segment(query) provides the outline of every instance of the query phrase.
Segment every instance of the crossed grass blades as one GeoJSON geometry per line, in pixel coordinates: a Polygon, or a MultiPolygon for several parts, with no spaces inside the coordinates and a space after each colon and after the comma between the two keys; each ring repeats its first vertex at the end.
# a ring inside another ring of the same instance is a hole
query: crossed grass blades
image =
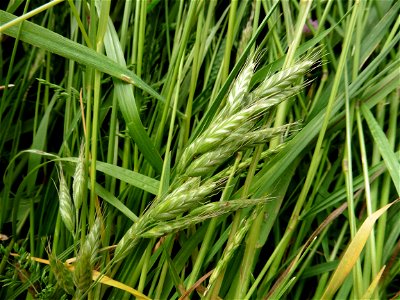
{"type": "MultiPolygon", "coordinates": [[[[293,66],[268,77],[255,88],[250,91],[250,82],[256,67],[256,58],[250,58],[232,85],[225,104],[205,131],[185,148],[174,169],[174,178],[167,193],[155,199],[145,212],[129,229],[116,246],[110,267],[123,260],[143,238],[156,238],[182,230],[200,222],[249,207],[256,207],[247,219],[243,219],[239,230],[219,261],[209,281],[206,293],[226,266],[246,234],[256,216],[262,211],[261,206],[269,199],[238,199],[227,201],[210,202],[211,197],[223,189],[231,172],[244,173],[251,160],[244,160],[234,171],[228,162],[236,153],[267,142],[276,136],[281,138],[299,130],[299,123],[293,123],[271,128],[263,124],[264,117],[278,104],[293,97],[306,83],[299,81],[315,63],[318,55],[314,53],[301,59],[293,66]]],[[[56,278],[59,288],[79,299],[91,289],[91,274],[97,259],[101,229],[100,218],[97,218],[81,247],[77,255],[73,270],[68,269],[54,254],[50,254],[50,268],[56,278]]],[[[61,164],[59,172],[59,206],[61,219],[68,230],[75,238],[79,234],[79,219],[85,173],[83,144],[82,145],[72,184],[72,198],[61,164]]],[[[284,143],[273,149],[268,149],[263,152],[261,157],[275,153],[283,147],[284,143]]]]}

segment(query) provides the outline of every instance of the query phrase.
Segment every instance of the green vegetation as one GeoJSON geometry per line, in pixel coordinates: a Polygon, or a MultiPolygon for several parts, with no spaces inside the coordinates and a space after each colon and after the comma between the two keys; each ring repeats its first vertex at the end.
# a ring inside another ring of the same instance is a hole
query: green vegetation
{"type": "Polygon", "coordinates": [[[400,1],[341,1],[266,1],[181,1],[15,0],[0,4],[0,213],[0,299],[9,299],[273,299],[400,299],[400,204],[399,100],[400,82],[400,1]]]}

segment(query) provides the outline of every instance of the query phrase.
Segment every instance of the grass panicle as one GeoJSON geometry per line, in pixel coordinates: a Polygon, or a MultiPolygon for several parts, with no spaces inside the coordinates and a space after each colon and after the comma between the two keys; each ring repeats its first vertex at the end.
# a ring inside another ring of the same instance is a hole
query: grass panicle
{"type": "Polygon", "coordinates": [[[245,105],[245,95],[248,93],[251,79],[256,65],[255,61],[251,58],[246,64],[243,69],[234,82],[227,99],[226,104],[220,114],[221,119],[226,115],[230,115],[232,114],[245,105]]]}
{"type": "Polygon", "coordinates": [[[137,243],[133,241],[143,237],[153,237],[162,235],[201,221],[204,217],[191,218],[190,212],[202,206],[209,195],[216,193],[221,179],[212,176],[219,167],[236,153],[244,148],[248,148],[266,141],[275,136],[287,131],[290,124],[276,128],[255,128],[256,120],[261,118],[266,111],[295,94],[301,85],[296,86],[294,81],[298,79],[300,72],[307,72],[305,68],[311,66],[313,62],[309,60],[292,70],[296,74],[288,76],[286,71],[274,78],[286,78],[286,89],[269,97],[268,90],[275,81],[266,79],[255,91],[248,93],[249,86],[255,67],[254,59],[250,59],[233,84],[225,106],[205,131],[200,136],[187,146],[178,162],[175,180],[170,186],[176,188],[154,202],[124,236],[117,245],[115,256],[118,261],[137,243]],[[243,102],[246,97],[253,102],[245,104],[243,102]],[[189,212],[188,216],[182,218],[181,214],[189,212]]]}
{"type": "Polygon", "coordinates": [[[82,253],[90,253],[90,263],[92,267],[95,264],[98,259],[97,255],[100,245],[101,237],[100,233],[101,227],[100,219],[98,218],[97,217],[89,233],[86,237],[86,239],[80,251],[82,253]]]}
{"type": "Polygon", "coordinates": [[[73,281],[76,288],[75,292],[74,297],[78,299],[84,295],[89,289],[91,285],[92,281],[92,270],[90,262],[90,253],[82,253],[77,259],[75,263],[75,268],[73,274],[73,281]]]}
{"type": "MultiPolygon", "coordinates": [[[[182,173],[186,169],[193,158],[202,154],[213,150],[227,144],[231,145],[240,144],[235,138],[251,132],[254,128],[255,121],[273,107],[295,95],[304,85],[297,82],[300,77],[304,75],[313,64],[315,64],[315,60],[309,59],[301,60],[292,67],[279,72],[264,80],[255,90],[248,93],[248,89],[252,76],[254,72],[255,64],[252,58],[244,68],[234,83],[228,97],[226,105],[216,117],[213,123],[196,139],[185,149],[177,165],[177,172],[182,173]]],[[[218,149],[220,153],[224,152],[228,158],[235,150],[231,152],[226,149],[222,150],[218,149]]],[[[259,143],[263,143],[262,138],[259,143]]]]}

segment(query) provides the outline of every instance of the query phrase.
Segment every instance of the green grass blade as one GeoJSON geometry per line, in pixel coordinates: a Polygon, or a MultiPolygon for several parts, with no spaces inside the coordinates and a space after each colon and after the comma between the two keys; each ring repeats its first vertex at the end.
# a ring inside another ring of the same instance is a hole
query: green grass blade
{"type": "Polygon", "coordinates": [[[96,165],[97,170],[127,183],[150,193],[156,196],[159,188],[159,181],[157,180],[133,171],[117,166],[103,162],[97,160],[97,167],[96,165]]]}
{"type": "Polygon", "coordinates": [[[400,195],[400,165],[399,161],[396,157],[395,152],[391,151],[391,147],[384,133],[372,114],[365,105],[361,105],[361,110],[366,120],[374,140],[378,148],[388,170],[392,178],[393,183],[397,191],[397,194],[400,195]]]}
{"type": "MultiPolygon", "coordinates": [[[[114,88],[118,101],[119,107],[126,122],[129,134],[134,140],[143,154],[149,161],[156,171],[161,172],[163,163],[162,160],[153,143],[150,139],[140,119],[140,118],[132,88],[128,85],[118,80],[114,80],[114,88]]],[[[107,54],[110,58],[116,61],[121,65],[126,65],[125,59],[123,53],[119,39],[111,20],[108,21],[108,28],[105,36],[104,43],[107,54]]]]}
{"type": "MultiPolygon", "coordinates": [[[[100,184],[96,183],[95,186],[95,191],[98,196],[99,196],[109,204],[114,207],[122,213],[131,220],[135,222],[139,218],[127,207],[117,198],[108,191],[101,186],[100,184]]],[[[87,186],[90,187],[90,185],[87,186]]]]}
{"type": "MultiPolygon", "coordinates": [[[[71,59],[83,65],[88,66],[110,75],[123,81],[134,85],[156,98],[160,100],[164,100],[162,96],[160,95],[153,89],[132,72],[125,67],[87,47],[72,41],[52,31],[28,21],[24,21],[20,37],[21,40],[32,45],[51,52],[66,58],[71,59]]],[[[0,10],[0,26],[13,20],[17,17],[4,11],[0,10]]],[[[4,34],[16,37],[18,33],[18,27],[13,26],[3,31],[4,34]]]]}

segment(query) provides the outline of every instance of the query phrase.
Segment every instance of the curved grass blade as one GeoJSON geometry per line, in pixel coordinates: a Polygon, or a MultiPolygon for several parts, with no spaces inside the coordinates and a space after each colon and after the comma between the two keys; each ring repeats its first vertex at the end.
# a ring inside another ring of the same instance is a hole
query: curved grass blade
{"type": "MultiPolygon", "coordinates": [[[[51,52],[66,58],[71,59],[83,65],[88,66],[110,75],[123,81],[134,85],[153,96],[154,97],[159,100],[164,101],[164,98],[131,71],[105,56],[87,47],[77,43],[41,26],[40,26],[28,21],[24,21],[20,37],[21,40],[32,45],[51,52]]],[[[0,26],[13,20],[18,17],[4,11],[0,10],[0,26]]],[[[3,31],[4,34],[14,37],[16,37],[18,33],[18,28],[14,26],[3,31]]]]}
{"type": "Polygon", "coordinates": [[[366,219],[357,232],[353,239],[350,243],[341,260],[338,266],[333,274],[327,287],[321,299],[332,299],[335,293],[340,287],[350,272],[357,261],[366,243],[376,221],[380,217],[394,204],[400,201],[400,199],[398,199],[393,202],[383,207],[375,212],[366,219]]]}
{"type": "Polygon", "coordinates": [[[367,290],[364,294],[361,299],[365,300],[370,299],[374,298],[373,297],[374,292],[376,289],[386,267],[387,266],[383,266],[379,272],[375,277],[371,283],[367,290]]]}
{"type": "Polygon", "coordinates": [[[396,188],[398,195],[400,195],[400,165],[399,161],[396,157],[395,153],[391,149],[390,144],[380,126],[373,116],[369,109],[365,105],[361,105],[361,110],[365,118],[374,140],[384,161],[387,168],[392,179],[393,183],[396,188]]]}

